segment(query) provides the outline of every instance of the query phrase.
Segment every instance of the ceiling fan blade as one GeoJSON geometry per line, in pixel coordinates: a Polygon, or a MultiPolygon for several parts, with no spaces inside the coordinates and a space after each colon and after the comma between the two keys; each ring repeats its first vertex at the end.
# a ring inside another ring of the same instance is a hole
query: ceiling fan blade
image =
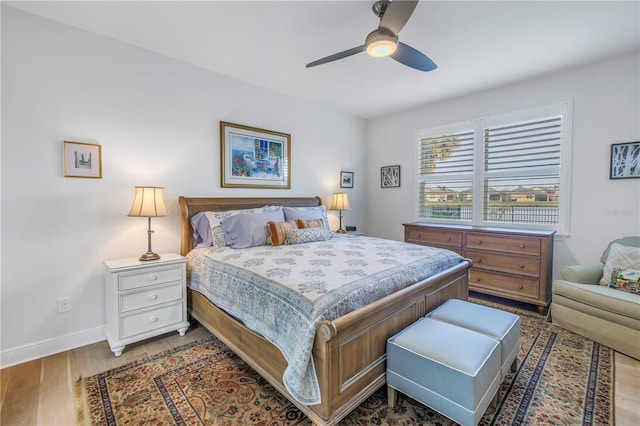
{"type": "Polygon", "coordinates": [[[397,35],[407,22],[411,16],[417,5],[418,0],[395,0],[390,3],[380,21],[379,27],[384,28],[390,31],[394,34],[397,35]]]}
{"type": "Polygon", "coordinates": [[[437,66],[432,60],[422,53],[415,49],[399,41],[396,51],[390,56],[395,60],[405,65],[421,71],[431,71],[437,68],[437,66]]]}
{"type": "Polygon", "coordinates": [[[348,57],[361,52],[365,51],[366,47],[364,45],[356,47],[331,55],[326,57],[312,62],[307,64],[306,67],[307,68],[313,67],[319,65],[330,62],[348,57]]]}

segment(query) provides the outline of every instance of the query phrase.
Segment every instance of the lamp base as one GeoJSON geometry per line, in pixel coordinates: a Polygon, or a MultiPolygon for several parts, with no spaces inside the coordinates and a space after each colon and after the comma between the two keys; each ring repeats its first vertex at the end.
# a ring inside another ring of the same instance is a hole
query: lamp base
{"type": "Polygon", "coordinates": [[[156,253],[149,251],[141,256],[139,259],[141,261],[147,261],[156,260],[160,259],[160,255],[156,253]]]}
{"type": "Polygon", "coordinates": [[[343,234],[347,232],[343,229],[341,228],[335,231],[337,233],[343,234]]]}

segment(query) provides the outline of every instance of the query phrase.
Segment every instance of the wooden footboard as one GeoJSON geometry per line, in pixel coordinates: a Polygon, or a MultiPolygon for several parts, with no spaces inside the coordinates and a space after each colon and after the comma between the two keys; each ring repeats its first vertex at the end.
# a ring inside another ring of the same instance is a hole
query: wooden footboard
{"type": "Polygon", "coordinates": [[[470,264],[465,261],[454,268],[413,285],[332,321],[324,321],[318,328],[313,350],[313,356],[321,392],[322,404],[309,406],[297,402],[287,391],[281,380],[287,363],[279,350],[260,335],[248,329],[214,305],[200,293],[190,290],[189,308],[192,316],[221,340],[311,419],[314,425],[335,425],[381,386],[385,384],[386,360],[386,340],[390,337],[450,298],[467,299],[468,293],[467,271],[470,264]]]}

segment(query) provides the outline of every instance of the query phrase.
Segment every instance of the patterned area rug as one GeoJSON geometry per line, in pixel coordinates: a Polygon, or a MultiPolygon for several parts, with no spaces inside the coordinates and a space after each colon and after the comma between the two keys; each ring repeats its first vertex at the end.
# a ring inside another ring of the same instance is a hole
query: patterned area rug
{"type": "MultiPolygon", "coordinates": [[[[94,376],[77,380],[76,389],[79,424],[110,425],[262,425],[310,425],[311,421],[217,339],[210,337],[94,376]]],[[[480,425],[613,425],[613,350],[554,326],[538,313],[501,307],[522,316],[521,350],[517,372],[509,374],[502,385],[502,392],[507,395],[497,407],[488,409],[481,421],[480,425]]],[[[341,421],[339,425],[453,425],[451,420],[399,393],[397,406],[391,409],[386,402],[386,390],[384,386],[341,421]]]]}

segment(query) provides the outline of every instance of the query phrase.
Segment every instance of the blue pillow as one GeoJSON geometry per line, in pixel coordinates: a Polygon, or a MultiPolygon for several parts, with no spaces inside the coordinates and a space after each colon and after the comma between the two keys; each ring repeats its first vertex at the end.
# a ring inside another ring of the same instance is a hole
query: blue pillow
{"type": "Polygon", "coordinates": [[[329,223],[327,216],[326,209],[324,205],[316,207],[285,207],[283,208],[285,219],[286,221],[301,219],[305,220],[322,219],[324,223],[325,228],[330,232],[329,223]]]}
{"type": "Polygon", "coordinates": [[[229,217],[223,220],[220,224],[222,230],[227,244],[236,249],[265,245],[268,237],[267,222],[271,221],[276,222],[284,222],[284,215],[282,210],[276,210],[271,212],[244,214],[240,214],[229,217]]]}

